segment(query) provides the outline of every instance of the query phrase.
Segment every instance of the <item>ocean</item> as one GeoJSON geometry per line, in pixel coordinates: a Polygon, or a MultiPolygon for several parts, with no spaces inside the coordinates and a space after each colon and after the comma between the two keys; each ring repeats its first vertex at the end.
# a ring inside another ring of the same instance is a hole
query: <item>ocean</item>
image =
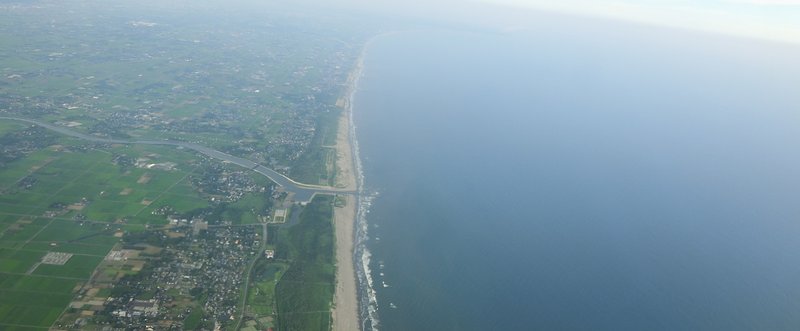
{"type": "Polygon", "coordinates": [[[354,118],[364,178],[364,197],[372,196],[366,213],[368,265],[376,298],[372,330],[792,330],[800,329],[800,65],[800,47],[721,36],[614,23],[588,22],[584,25],[552,25],[531,31],[497,32],[429,30],[394,33],[376,38],[366,49],[363,74],[354,101],[354,118]]]}

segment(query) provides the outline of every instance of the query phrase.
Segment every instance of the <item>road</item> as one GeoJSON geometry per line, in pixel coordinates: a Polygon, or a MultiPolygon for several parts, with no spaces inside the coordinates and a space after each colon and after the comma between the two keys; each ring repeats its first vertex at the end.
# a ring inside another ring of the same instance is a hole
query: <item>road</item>
{"type": "Polygon", "coordinates": [[[57,132],[64,135],[93,142],[113,144],[161,145],[181,147],[201,153],[210,157],[234,164],[248,169],[265,176],[288,192],[294,195],[293,199],[297,202],[310,202],[313,198],[315,194],[355,194],[356,191],[340,189],[332,187],[305,184],[297,182],[286,176],[274,170],[253,161],[231,155],[208,147],[193,143],[176,141],[162,140],[126,140],[105,138],[89,135],[72,130],[65,127],[30,119],[0,116],[0,120],[8,120],[29,123],[57,132]]]}
{"type": "Polygon", "coordinates": [[[249,294],[251,282],[252,271],[256,263],[259,259],[264,257],[266,246],[267,248],[268,224],[266,223],[261,223],[262,231],[261,244],[257,253],[250,263],[247,270],[243,289],[242,300],[239,307],[239,315],[237,318],[235,326],[232,330],[239,330],[247,309],[247,299],[249,294]]]}

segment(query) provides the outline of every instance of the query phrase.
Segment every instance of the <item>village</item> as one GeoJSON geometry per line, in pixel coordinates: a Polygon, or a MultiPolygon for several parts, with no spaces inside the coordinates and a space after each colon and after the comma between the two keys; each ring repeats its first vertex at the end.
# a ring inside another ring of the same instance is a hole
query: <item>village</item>
{"type": "MultiPolygon", "coordinates": [[[[60,327],[72,329],[197,329],[216,329],[237,321],[243,285],[248,281],[248,269],[257,257],[271,262],[276,256],[275,246],[265,237],[268,223],[238,225],[227,222],[212,224],[201,218],[185,219],[169,217],[169,225],[162,230],[126,235],[121,242],[109,252],[87,283],[83,285],[58,323],[60,327]]],[[[283,222],[287,210],[277,209],[278,222],[283,222]]],[[[274,217],[265,217],[263,221],[268,221],[274,217]]],[[[53,256],[57,259],[64,256],[53,256]]]]}

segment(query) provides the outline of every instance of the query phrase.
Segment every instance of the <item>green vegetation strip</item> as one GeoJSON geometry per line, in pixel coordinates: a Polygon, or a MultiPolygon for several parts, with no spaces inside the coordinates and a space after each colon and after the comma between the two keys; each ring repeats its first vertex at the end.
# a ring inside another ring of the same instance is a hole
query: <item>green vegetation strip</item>
{"type": "Polygon", "coordinates": [[[277,285],[276,292],[279,330],[314,330],[327,331],[330,327],[330,311],[335,285],[335,275],[332,219],[333,215],[332,196],[318,196],[301,213],[299,223],[291,227],[280,229],[277,250],[281,254],[280,258],[287,258],[293,261],[277,285]]]}
{"type": "Polygon", "coordinates": [[[335,162],[336,155],[335,150],[324,146],[331,146],[336,144],[336,138],[340,111],[335,111],[325,114],[321,114],[317,120],[316,133],[310,145],[297,161],[295,161],[291,170],[291,177],[299,182],[323,185],[333,186],[334,171],[329,166],[333,167],[335,162]]]}

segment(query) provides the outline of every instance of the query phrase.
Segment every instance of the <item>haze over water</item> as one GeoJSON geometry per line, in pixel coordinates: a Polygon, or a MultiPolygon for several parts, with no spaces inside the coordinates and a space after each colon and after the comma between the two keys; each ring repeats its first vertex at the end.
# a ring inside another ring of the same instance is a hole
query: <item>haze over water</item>
{"type": "Polygon", "coordinates": [[[588,24],[581,27],[549,25],[538,31],[507,34],[444,32],[409,32],[380,37],[367,50],[365,73],[354,105],[367,188],[380,192],[369,215],[373,269],[380,306],[381,330],[634,330],[749,329],[794,330],[800,327],[800,68],[800,47],[635,26],[588,24]]]}

